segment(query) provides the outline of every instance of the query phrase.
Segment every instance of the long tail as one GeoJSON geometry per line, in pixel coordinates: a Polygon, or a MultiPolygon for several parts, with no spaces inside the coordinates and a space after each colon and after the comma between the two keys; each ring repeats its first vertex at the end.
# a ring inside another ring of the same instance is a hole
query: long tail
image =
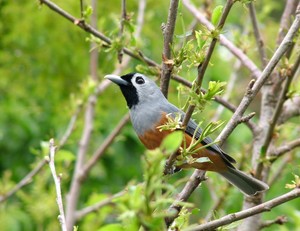
{"type": "Polygon", "coordinates": [[[238,188],[245,194],[251,196],[251,195],[255,195],[256,193],[265,191],[269,189],[269,186],[265,183],[252,177],[247,175],[239,170],[228,167],[228,171],[220,172],[219,173],[224,177],[232,184],[238,188]]]}

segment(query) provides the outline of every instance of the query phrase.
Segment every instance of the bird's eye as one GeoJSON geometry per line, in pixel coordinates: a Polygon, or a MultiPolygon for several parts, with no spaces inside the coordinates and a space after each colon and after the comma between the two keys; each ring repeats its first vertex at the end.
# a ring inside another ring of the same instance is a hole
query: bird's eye
{"type": "Polygon", "coordinates": [[[140,76],[138,76],[135,81],[137,84],[144,84],[145,82],[145,80],[140,76]]]}

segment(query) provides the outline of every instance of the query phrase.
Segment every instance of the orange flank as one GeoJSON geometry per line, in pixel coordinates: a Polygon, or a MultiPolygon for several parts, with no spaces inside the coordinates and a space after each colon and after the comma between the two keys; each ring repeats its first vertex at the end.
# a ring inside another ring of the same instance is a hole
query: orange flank
{"type": "MultiPolygon", "coordinates": [[[[211,171],[220,172],[226,171],[228,167],[226,165],[220,154],[216,153],[205,148],[199,150],[191,156],[195,158],[208,157],[210,160],[210,162],[205,162],[201,163],[196,161],[190,164],[185,163],[177,167],[184,168],[195,168],[207,171],[211,171]]],[[[160,147],[162,140],[173,131],[167,130],[160,131],[157,127],[164,125],[168,121],[165,114],[164,114],[159,122],[155,126],[155,127],[142,135],[139,136],[139,138],[146,148],[151,150],[160,147]]],[[[185,147],[189,147],[192,141],[192,137],[186,133],[185,134],[184,140],[181,146],[183,147],[185,142],[185,147]]],[[[195,149],[201,148],[203,146],[200,142],[195,149]]]]}

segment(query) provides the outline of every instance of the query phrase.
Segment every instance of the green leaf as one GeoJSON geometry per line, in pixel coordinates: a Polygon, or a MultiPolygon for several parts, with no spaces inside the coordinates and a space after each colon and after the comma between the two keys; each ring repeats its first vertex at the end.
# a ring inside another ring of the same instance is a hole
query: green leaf
{"type": "Polygon", "coordinates": [[[219,5],[215,7],[212,13],[212,15],[211,20],[212,24],[216,26],[219,21],[220,18],[222,14],[223,8],[223,6],[221,5],[219,5]]]}
{"type": "Polygon", "coordinates": [[[90,16],[92,15],[93,11],[92,7],[91,6],[87,6],[85,10],[83,12],[83,16],[85,19],[90,16]]]}
{"type": "Polygon", "coordinates": [[[195,35],[198,47],[198,48],[202,49],[205,44],[207,40],[203,39],[203,33],[200,29],[199,31],[195,31],[195,35]]]}
{"type": "Polygon", "coordinates": [[[56,154],[55,156],[55,160],[59,162],[60,161],[72,161],[76,159],[75,154],[72,152],[68,150],[64,149],[60,149],[56,154]]]}
{"type": "Polygon", "coordinates": [[[109,224],[107,225],[106,225],[102,227],[99,229],[97,230],[100,231],[124,231],[124,229],[121,224],[109,224]]]}
{"type": "Polygon", "coordinates": [[[161,145],[161,149],[168,153],[172,153],[176,151],[180,146],[182,142],[183,138],[183,132],[181,131],[174,131],[166,137],[163,141],[161,145]]]}
{"type": "Polygon", "coordinates": [[[49,141],[40,141],[40,145],[42,152],[43,156],[48,155],[49,151],[49,141]]]}
{"type": "Polygon", "coordinates": [[[197,163],[205,163],[209,162],[212,163],[212,161],[207,157],[201,157],[199,158],[198,158],[194,161],[197,163]]]}

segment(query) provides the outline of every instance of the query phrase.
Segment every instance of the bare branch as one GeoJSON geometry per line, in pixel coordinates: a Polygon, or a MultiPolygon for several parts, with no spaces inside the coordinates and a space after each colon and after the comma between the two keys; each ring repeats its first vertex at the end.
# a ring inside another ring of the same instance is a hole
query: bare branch
{"type": "Polygon", "coordinates": [[[300,115],[300,96],[296,96],[288,100],[284,103],[282,112],[278,120],[278,123],[279,125],[284,123],[291,118],[295,117],[300,115]]]}
{"type": "Polygon", "coordinates": [[[211,209],[209,209],[208,213],[205,218],[206,221],[210,221],[213,217],[215,213],[215,211],[216,211],[223,207],[222,206],[226,200],[226,199],[229,194],[229,192],[230,186],[228,182],[223,190],[222,188],[222,194],[216,201],[215,199],[215,203],[211,209]]]}
{"type": "Polygon", "coordinates": [[[265,221],[260,225],[260,229],[266,228],[271,226],[275,224],[282,225],[288,222],[288,220],[286,216],[278,216],[277,218],[273,220],[269,220],[265,221]]]}
{"type": "Polygon", "coordinates": [[[61,190],[60,184],[61,176],[59,176],[56,174],[55,163],[55,156],[56,148],[54,145],[54,139],[51,139],[49,142],[49,166],[54,180],[56,192],[56,200],[58,207],[60,216],[59,214],[58,218],[61,226],[61,230],[63,231],[67,231],[66,222],[63,205],[61,190]]]}
{"type": "Polygon", "coordinates": [[[286,169],[287,164],[291,162],[292,160],[292,153],[289,152],[288,154],[284,156],[284,158],[280,161],[280,165],[276,168],[276,170],[270,178],[269,176],[268,185],[272,185],[278,181],[284,172],[285,167],[286,169]]]}
{"type": "Polygon", "coordinates": [[[75,221],[74,217],[76,208],[80,193],[80,188],[81,184],[80,179],[80,173],[84,164],[85,157],[93,128],[94,115],[95,111],[95,106],[97,99],[96,94],[89,95],[88,102],[86,108],[84,122],[84,126],[81,138],[79,142],[79,147],[74,171],[73,176],[71,183],[70,190],[67,196],[66,216],[67,220],[67,229],[72,230],[75,221]]]}
{"type": "Polygon", "coordinates": [[[195,189],[199,186],[200,183],[206,179],[205,175],[205,171],[197,170],[195,170],[191,177],[190,176],[189,180],[184,187],[181,192],[177,195],[176,200],[170,207],[168,210],[171,212],[172,212],[172,216],[165,218],[165,223],[166,221],[167,226],[171,225],[174,220],[178,215],[182,207],[181,205],[178,205],[178,202],[187,201],[187,200],[195,189]]]}
{"type": "MultiPolygon", "coordinates": [[[[123,36],[124,30],[124,24],[127,19],[126,6],[126,0],[122,0],[121,11],[122,11],[120,23],[119,37],[121,38],[123,36]]],[[[118,59],[119,63],[122,63],[123,53],[123,49],[121,48],[118,52],[118,59]]]]}
{"type": "Polygon", "coordinates": [[[269,155],[272,157],[272,156],[276,156],[278,158],[285,154],[286,153],[287,153],[295,149],[296,148],[300,147],[300,139],[295,139],[297,140],[292,141],[281,146],[272,151],[273,152],[269,155]]]}
{"type": "Polygon", "coordinates": [[[222,143],[226,139],[236,126],[238,121],[254,98],[257,94],[272,72],[276,66],[279,61],[292,44],[295,36],[300,26],[300,11],[296,17],[293,23],[284,39],[274,54],[259,78],[254,84],[253,87],[249,86],[246,94],[243,98],[240,104],[228,123],[219,136],[218,139],[222,143]]]}
{"type": "Polygon", "coordinates": [[[137,27],[135,33],[135,37],[139,37],[141,32],[142,27],[144,23],[144,14],[146,6],[146,0],[140,0],[139,3],[138,11],[137,22],[137,27]]]}
{"type": "MultiPolygon", "coordinates": [[[[90,48],[90,74],[92,79],[96,82],[97,82],[98,78],[98,68],[99,52],[97,48],[98,44],[94,41],[91,41],[90,48]]],[[[97,9],[98,1],[96,0],[91,0],[91,6],[93,10],[91,16],[91,25],[93,28],[97,28],[97,21],[98,23],[97,16],[97,9]]]]}
{"type": "MultiPolygon", "coordinates": [[[[47,165],[47,161],[46,159],[42,159],[36,166],[33,170],[28,173],[23,179],[8,192],[1,196],[0,197],[0,203],[6,200],[13,195],[19,190],[25,186],[32,182],[33,177],[38,174],[45,165],[46,163],[47,165]]],[[[76,110],[70,121],[66,130],[59,142],[59,147],[62,147],[66,142],[74,129],[75,123],[80,112],[82,108],[82,105],[79,105],[76,110]]]]}
{"type": "MultiPolygon", "coordinates": [[[[245,67],[249,69],[251,73],[255,78],[259,78],[260,74],[261,76],[261,72],[259,69],[250,58],[246,55],[245,55],[243,51],[237,47],[231,42],[223,35],[222,34],[219,36],[220,42],[220,44],[224,46],[234,55],[238,58],[245,67]]],[[[214,26],[206,19],[204,15],[203,15],[197,10],[195,6],[191,4],[190,0],[182,0],[183,4],[194,16],[199,22],[207,27],[210,31],[214,30],[214,26]]]]}
{"type": "Polygon", "coordinates": [[[128,191],[126,190],[124,190],[111,196],[96,203],[95,204],[82,209],[76,212],[75,217],[76,221],[77,220],[83,219],[82,218],[90,213],[98,211],[98,210],[107,205],[111,204],[113,200],[122,196],[128,191]]]}
{"type": "Polygon", "coordinates": [[[257,113],[253,112],[249,114],[244,116],[239,119],[238,123],[244,123],[251,120],[256,114],[257,113]]]}
{"type": "Polygon", "coordinates": [[[297,4],[298,1],[296,0],[287,0],[286,3],[284,11],[281,18],[279,31],[277,41],[278,46],[282,41],[286,33],[287,32],[292,21],[292,17],[295,13],[295,11],[297,4]]]}
{"type": "Polygon", "coordinates": [[[256,16],[255,8],[253,2],[250,2],[249,4],[250,16],[253,28],[256,41],[260,56],[261,62],[263,68],[266,66],[267,62],[267,57],[266,52],[264,47],[264,43],[259,30],[258,25],[257,19],[256,16]]]}
{"type": "Polygon", "coordinates": [[[163,30],[164,42],[162,58],[163,58],[161,77],[161,82],[160,84],[161,90],[166,97],[168,96],[168,89],[172,71],[173,69],[173,65],[167,63],[167,61],[171,59],[171,47],[173,42],[173,38],[175,27],[175,26],[177,15],[178,4],[179,0],[171,0],[169,10],[167,22],[164,29],[163,30]]]}
{"type": "Polygon", "coordinates": [[[120,121],[111,133],[107,137],[95,152],[92,156],[82,168],[78,177],[81,180],[79,181],[83,181],[87,176],[89,172],[92,168],[97,162],[98,160],[104,153],[107,149],[112,143],[116,137],[120,132],[122,128],[126,125],[129,120],[129,114],[126,114],[120,121]]]}
{"type": "Polygon", "coordinates": [[[3,195],[0,196],[0,203],[6,200],[13,195],[19,190],[23,187],[32,182],[33,177],[40,172],[40,171],[44,166],[47,162],[46,158],[45,160],[44,158],[43,160],[39,162],[35,168],[31,171],[16,185],[8,192],[3,195]]]}
{"type": "MultiPolygon", "coordinates": [[[[300,64],[300,57],[299,55],[295,63],[290,71],[287,76],[285,76],[286,79],[284,85],[278,98],[277,104],[274,110],[272,118],[270,120],[266,135],[263,143],[262,146],[261,158],[264,158],[267,153],[270,143],[272,139],[274,129],[276,125],[278,119],[281,113],[283,105],[286,99],[288,90],[290,85],[297,70],[300,64]]],[[[260,179],[263,168],[263,162],[261,162],[258,164],[255,175],[260,179]]]]}
{"type": "Polygon", "coordinates": [[[76,109],[74,114],[72,116],[65,132],[59,141],[59,148],[65,145],[65,144],[72,133],[74,129],[76,121],[77,121],[78,116],[82,109],[82,104],[80,104],[76,109]]]}
{"type": "Polygon", "coordinates": [[[80,0],[80,11],[81,19],[85,18],[84,17],[84,11],[83,0],[80,0]]]}
{"type": "Polygon", "coordinates": [[[286,202],[294,199],[300,197],[300,188],[295,188],[295,189],[287,193],[273,199],[261,204],[245,210],[235,213],[229,214],[219,219],[203,224],[198,226],[185,229],[185,231],[209,230],[213,230],[217,228],[231,223],[236,221],[241,220],[259,213],[270,211],[273,208],[286,202]]]}

